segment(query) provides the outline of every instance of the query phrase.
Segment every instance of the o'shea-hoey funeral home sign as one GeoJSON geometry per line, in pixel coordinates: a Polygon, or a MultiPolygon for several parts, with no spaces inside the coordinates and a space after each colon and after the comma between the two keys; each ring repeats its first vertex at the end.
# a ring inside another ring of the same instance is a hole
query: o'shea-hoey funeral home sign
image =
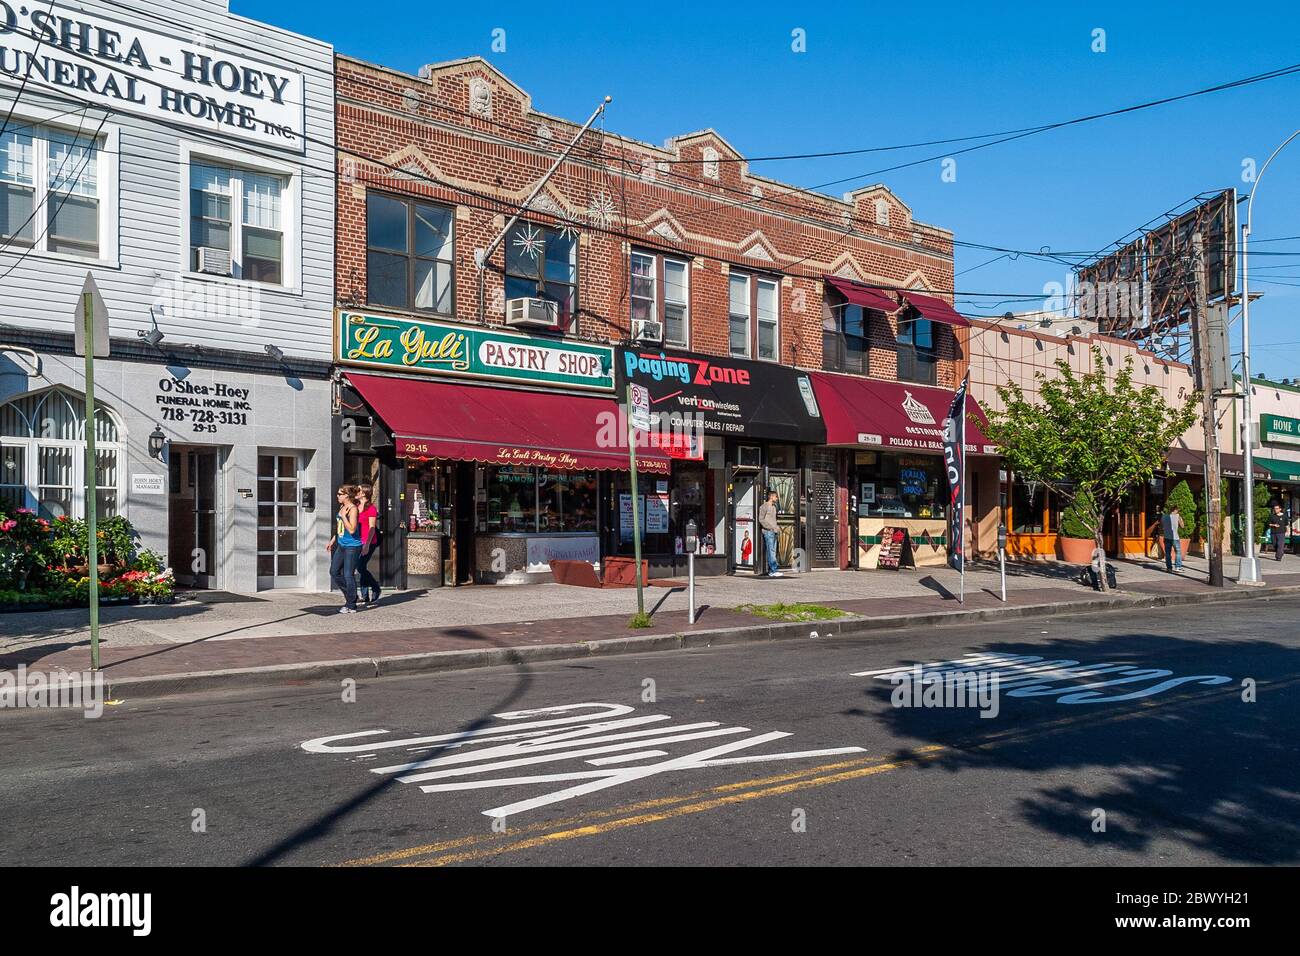
{"type": "Polygon", "coordinates": [[[305,152],[305,88],[303,74],[247,55],[223,51],[221,38],[189,31],[177,20],[178,36],[142,28],[97,12],[36,0],[0,0],[0,83],[25,83],[57,92],[63,90],[81,102],[170,124],[177,124],[295,152],[305,152]]]}
{"type": "Polygon", "coordinates": [[[612,391],[614,386],[613,347],[523,334],[492,327],[464,325],[366,313],[342,311],[338,314],[337,357],[339,364],[454,378],[490,380],[516,384],[549,385],[572,389],[612,391]]]}

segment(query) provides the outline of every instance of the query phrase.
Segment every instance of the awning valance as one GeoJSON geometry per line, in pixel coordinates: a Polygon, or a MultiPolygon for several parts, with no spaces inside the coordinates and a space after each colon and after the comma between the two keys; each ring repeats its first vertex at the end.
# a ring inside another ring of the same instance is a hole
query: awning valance
{"type": "Polygon", "coordinates": [[[1269,479],[1274,481],[1288,483],[1300,483],[1300,462],[1269,458],[1255,457],[1253,462],[1258,466],[1262,466],[1269,474],[1269,479]]]}
{"type": "MultiPolygon", "coordinates": [[[[624,425],[619,426],[619,406],[612,398],[528,391],[436,381],[348,373],[345,378],[392,433],[398,457],[465,460],[563,470],[630,470],[624,425]]],[[[657,448],[640,448],[637,453],[637,469],[654,474],[669,474],[672,465],[666,453],[657,448]]]]}
{"type": "Polygon", "coordinates": [[[901,291],[903,298],[917,310],[924,318],[956,327],[970,327],[970,322],[962,316],[948,303],[941,299],[911,291],[901,291]]]}
{"type": "MultiPolygon", "coordinates": [[[[1204,475],[1205,455],[1204,451],[1181,448],[1171,448],[1166,455],[1166,461],[1169,471],[1179,474],[1204,475]]],[[[1239,454],[1220,453],[1220,472],[1222,476],[1238,478],[1244,477],[1244,456],[1239,454]]],[[[1257,456],[1254,460],[1253,474],[1258,478],[1269,478],[1269,472],[1261,465],[1261,461],[1257,456]]]]}
{"type": "MultiPolygon", "coordinates": [[[[886,381],[855,376],[810,372],[826,426],[828,445],[841,446],[876,447],[892,450],[942,453],[943,421],[955,396],[952,390],[903,382],[886,381]]],[[[999,449],[988,441],[980,426],[985,419],[974,398],[968,397],[967,406],[976,421],[967,420],[967,451],[972,454],[996,455],[999,449]]]]}
{"type": "Polygon", "coordinates": [[[825,280],[850,303],[866,308],[891,313],[898,310],[900,304],[882,289],[861,284],[849,279],[828,275],[825,280]]]}

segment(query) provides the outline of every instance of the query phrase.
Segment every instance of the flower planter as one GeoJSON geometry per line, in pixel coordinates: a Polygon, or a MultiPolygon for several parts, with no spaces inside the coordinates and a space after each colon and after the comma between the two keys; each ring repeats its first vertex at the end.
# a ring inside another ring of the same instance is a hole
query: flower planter
{"type": "Polygon", "coordinates": [[[1065,537],[1061,536],[1058,540],[1062,558],[1065,562],[1073,564],[1091,564],[1092,554],[1096,547],[1095,541],[1091,539],[1065,537]]]}

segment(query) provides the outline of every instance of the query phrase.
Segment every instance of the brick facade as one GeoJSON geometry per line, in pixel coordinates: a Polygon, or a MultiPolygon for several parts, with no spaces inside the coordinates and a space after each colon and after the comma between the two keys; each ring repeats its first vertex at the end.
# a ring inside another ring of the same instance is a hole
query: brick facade
{"type": "MultiPolygon", "coordinates": [[[[629,253],[633,248],[690,260],[690,349],[715,354],[728,353],[728,272],[735,271],[780,278],[779,360],[787,365],[821,368],[825,274],[835,274],[889,287],[914,287],[950,299],[953,286],[952,237],[948,231],[913,220],[910,209],[882,185],[863,188],[840,199],[800,190],[752,173],[731,146],[712,129],[683,135],[660,148],[605,132],[597,123],[552,178],[526,218],[541,225],[573,224],[580,232],[578,263],[578,315],[568,334],[613,343],[629,339],[629,253]]],[[[582,125],[534,111],[528,95],[480,57],[434,65],[417,77],[340,56],[337,63],[338,186],[336,289],[340,307],[366,305],[366,193],[372,189],[423,197],[455,208],[454,317],[478,322],[480,276],[473,253],[489,244],[582,125]]],[[[937,327],[937,384],[952,387],[964,372],[965,333],[937,327]]],[[[870,335],[871,375],[894,379],[896,320],[875,315],[870,335]]],[[[504,322],[500,248],[485,274],[482,313],[489,324],[504,322]]]]}

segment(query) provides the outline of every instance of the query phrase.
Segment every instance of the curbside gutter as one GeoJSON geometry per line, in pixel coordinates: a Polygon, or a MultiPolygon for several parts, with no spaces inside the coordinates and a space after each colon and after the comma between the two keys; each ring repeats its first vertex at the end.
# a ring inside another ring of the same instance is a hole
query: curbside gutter
{"type": "Polygon", "coordinates": [[[669,634],[629,635],[604,640],[498,648],[445,651],[331,661],[312,662],[113,679],[109,673],[105,677],[109,699],[150,698],[225,689],[294,685],[433,673],[604,656],[660,652],[749,643],[809,639],[815,631],[820,638],[835,639],[866,637],[876,632],[922,626],[945,626],[993,621],[1251,600],[1300,593],[1300,584],[1260,589],[1248,588],[1209,592],[1136,595],[1126,592],[1084,601],[882,616],[851,615],[833,620],[802,623],[770,623],[669,634]]]}

